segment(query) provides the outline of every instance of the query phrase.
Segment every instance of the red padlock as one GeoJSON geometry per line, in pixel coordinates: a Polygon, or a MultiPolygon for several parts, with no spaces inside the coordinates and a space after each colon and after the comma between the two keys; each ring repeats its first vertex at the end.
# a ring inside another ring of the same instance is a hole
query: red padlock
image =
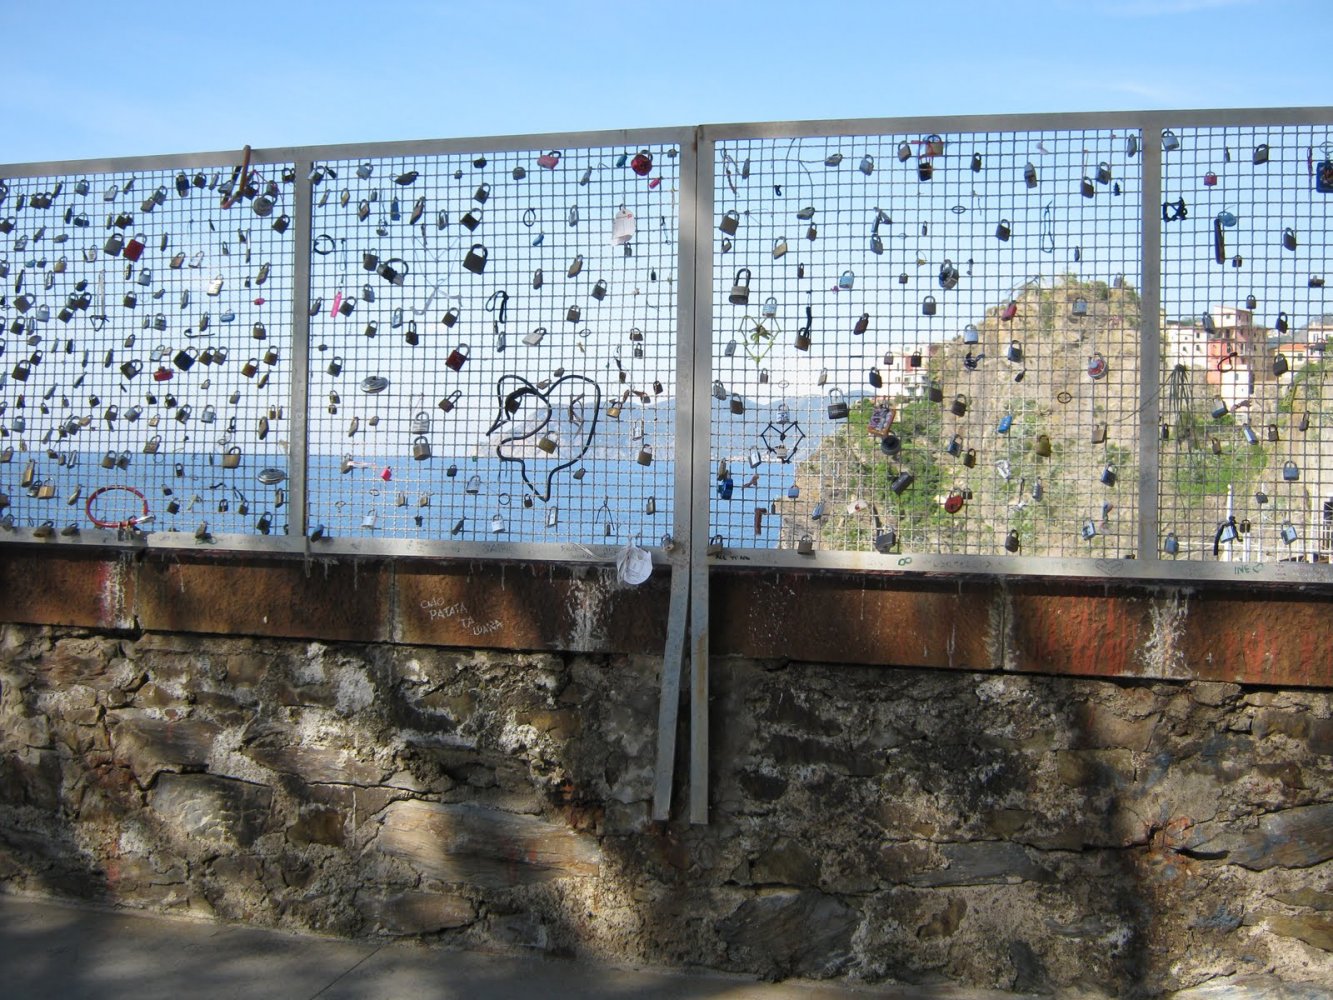
{"type": "Polygon", "coordinates": [[[136,235],[124,246],[123,255],[126,259],[136,262],[140,259],[145,248],[145,243],[141,236],[136,235]]]}
{"type": "Polygon", "coordinates": [[[171,380],[174,376],[174,372],[162,364],[153,373],[154,380],[160,382],[171,380]]]}
{"type": "Polygon", "coordinates": [[[648,150],[643,149],[632,158],[630,162],[631,169],[639,176],[645,176],[652,170],[653,162],[651,155],[648,150]]]}
{"type": "Polygon", "coordinates": [[[553,169],[559,164],[561,157],[561,152],[553,150],[541,155],[537,159],[538,166],[548,169],[553,169]]]}
{"type": "Polygon", "coordinates": [[[1017,302],[1011,299],[1003,308],[1000,315],[1001,320],[1006,321],[1012,321],[1016,315],[1017,309],[1017,302]]]}
{"type": "Polygon", "coordinates": [[[1208,171],[1203,176],[1203,183],[1205,187],[1211,187],[1216,186],[1218,182],[1218,178],[1216,173],[1212,171],[1208,171]]]}
{"type": "Polygon", "coordinates": [[[943,504],[945,511],[951,514],[959,512],[964,507],[964,497],[961,491],[955,490],[950,491],[943,504]]]}
{"type": "Polygon", "coordinates": [[[465,343],[460,343],[448,356],[446,360],[446,366],[452,370],[457,371],[461,370],[468,358],[470,353],[470,347],[465,343]]]}

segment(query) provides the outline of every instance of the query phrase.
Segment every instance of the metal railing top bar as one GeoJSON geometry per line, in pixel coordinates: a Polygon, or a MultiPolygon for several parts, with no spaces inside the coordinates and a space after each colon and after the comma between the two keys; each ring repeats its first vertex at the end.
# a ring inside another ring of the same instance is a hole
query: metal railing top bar
{"type": "MultiPolygon", "coordinates": [[[[631,129],[562,133],[416,140],[281,147],[252,147],[251,162],[255,164],[347,159],[438,155],[442,154],[488,152],[500,153],[533,149],[644,144],[686,143],[694,136],[694,127],[631,129]]],[[[240,161],[240,147],[231,150],[0,164],[0,178],[185,168],[240,161]]]]}
{"type": "Polygon", "coordinates": [[[1141,128],[1188,126],[1239,126],[1323,124],[1333,120],[1333,107],[1198,110],[1017,113],[996,115],[922,116],[885,118],[785,121],[750,123],[715,123],[702,126],[704,140],[712,142],[726,139],[828,137],[921,131],[936,132],[981,132],[1074,129],[1141,128]]]}

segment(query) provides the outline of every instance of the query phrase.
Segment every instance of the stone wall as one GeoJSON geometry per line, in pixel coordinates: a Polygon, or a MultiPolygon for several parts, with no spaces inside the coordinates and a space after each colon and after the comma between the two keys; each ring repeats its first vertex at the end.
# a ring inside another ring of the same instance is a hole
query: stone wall
{"type": "Polygon", "coordinates": [[[659,661],[649,657],[461,652],[429,647],[113,633],[10,624],[0,627],[0,887],[343,935],[416,935],[466,945],[668,965],[692,964],[761,974],[956,983],[1030,990],[1072,985],[1127,996],[1185,988],[1219,977],[1272,973],[1289,982],[1333,983],[1333,697],[1328,692],[1250,688],[1227,683],[1142,681],[723,659],[713,661],[712,824],[650,823],[659,661]]]}

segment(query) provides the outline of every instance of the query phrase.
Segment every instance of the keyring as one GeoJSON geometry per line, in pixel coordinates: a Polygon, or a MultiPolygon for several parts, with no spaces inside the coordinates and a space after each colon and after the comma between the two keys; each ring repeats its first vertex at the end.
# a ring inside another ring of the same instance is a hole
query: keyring
{"type": "Polygon", "coordinates": [[[324,256],[333,252],[336,248],[336,242],[333,237],[327,234],[321,234],[314,238],[312,246],[312,250],[316,255],[324,256]],[[327,241],[327,247],[320,241],[327,241]]]}
{"type": "Polygon", "coordinates": [[[509,492],[500,492],[497,498],[497,501],[500,506],[509,506],[511,502],[511,496],[509,492]]]}
{"type": "Polygon", "coordinates": [[[530,228],[534,225],[537,217],[534,209],[529,207],[524,212],[521,220],[524,226],[530,228]]]}
{"type": "Polygon", "coordinates": [[[1072,401],[1072,396],[1067,390],[1063,390],[1058,393],[1056,397],[1059,402],[1063,404],[1066,404],[1072,401]]]}

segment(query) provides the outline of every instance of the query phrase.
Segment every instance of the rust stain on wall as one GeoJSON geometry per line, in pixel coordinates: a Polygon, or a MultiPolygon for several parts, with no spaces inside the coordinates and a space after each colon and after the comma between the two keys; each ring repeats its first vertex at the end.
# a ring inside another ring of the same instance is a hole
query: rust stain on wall
{"type": "Polygon", "coordinates": [[[150,558],[138,565],[135,613],[141,627],[151,630],[264,635],[362,641],[388,641],[392,567],[386,563],[283,560],[220,561],[211,559],[150,558]]]}
{"type": "Polygon", "coordinates": [[[851,577],[836,575],[767,573],[714,574],[711,581],[710,620],[714,653],[809,660],[980,669],[999,666],[991,636],[991,587],[979,584],[938,583],[851,577]]]}
{"type": "MultiPolygon", "coordinates": [[[[1068,581],[948,580],[934,578],[732,570],[712,573],[709,647],[714,654],[831,662],[1102,676],[1192,678],[1261,684],[1333,687],[1333,634],[1325,627],[1333,601],[1321,594],[1277,592],[1227,586],[1189,591],[1068,581]]],[[[96,628],[141,627],[149,630],[487,648],[662,654],[667,628],[671,571],[662,566],[639,588],[621,585],[608,566],[270,558],[149,553],[141,556],[17,547],[0,548],[0,583],[6,596],[0,620],[96,628]]]]}

